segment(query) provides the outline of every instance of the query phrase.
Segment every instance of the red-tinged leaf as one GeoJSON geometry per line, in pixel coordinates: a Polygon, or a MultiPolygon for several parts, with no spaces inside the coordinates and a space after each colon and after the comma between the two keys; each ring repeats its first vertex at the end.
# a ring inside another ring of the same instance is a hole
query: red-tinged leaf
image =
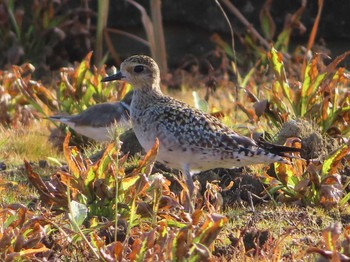
{"type": "Polygon", "coordinates": [[[207,219],[201,227],[196,233],[196,237],[194,241],[194,242],[203,244],[204,245],[208,247],[212,244],[223,227],[228,221],[227,217],[217,214],[207,215],[207,219]]]}
{"type": "Polygon", "coordinates": [[[175,254],[174,257],[179,261],[183,261],[187,260],[189,249],[189,248],[192,243],[192,241],[188,238],[190,237],[189,234],[191,234],[191,231],[189,231],[189,227],[187,226],[182,228],[181,228],[176,237],[174,240],[175,242],[173,248],[175,254]]]}
{"type": "Polygon", "coordinates": [[[131,252],[128,256],[128,259],[132,261],[137,261],[138,258],[142,247],[142,240],[140,238],[136,238],[138,239],[135,239],[133,243],[131,248],[131,252]]]}
{"type": "Polygon", "coordinates": [[[310,185],[310,179],[306,178],[302,180],[298,183],[296,185],[294,188],[295,191],[301,194],[303,194],[309,189],[310,185]]]}
{"type": "Polygon", "coordinates": [[[315,40],[320,20],[323,7],[323,0],[318,0],[318,12],[312,28],[309,39],[307,44],[307,48],[306,53],[303,60],[302,68],[301,73],[303,74],[305,70],[307,57],[308,52],[311,50],[315,40]]]}
{"type": "Polygon", "coordinates": [[[168,231],[166,246],[165,248],[166,252],[166,257],[169,261],[173,261],[176,257],[175,256],[175,248],[174,248],[176,244],[176,232],[175,234],[174,230],[172,230],[168,231]]]}
{"type": "MultiPolygon", "coordinates": [[[[316,253],[327,259],[330,259],[328,260],[326,261],[329,261],[333,257],[334,253],[333,251],[325,250],[322,249],[317,247],[311,247],[307,249],[307,253],[316,253]]],[[[337,261],[339,260],[334,260],[337,261]]],[[[345,259],[344,261],[346,261],[345,259]]]]}
{"type": "Polygon", "coordinates": [[[294,177],[294,171],[292,166],[290,165],[278,163],[275,163],[274,165],[276,174],[279,179],[282,183],[282,184],[286,186],[290,186],[294,187],[295,185],[293,177],[294,177]]]}
{"type": "Polygon", "coordinates": [[[21,251],[17,252],[14,252],[6,255],[6,260],[4,261],[20,261],[24,260],[26,261],[34,255],[45,252],[49,250],[47,247],[42,244],[40,244],[39,247],[30,249],[25,249],[21,251]]]}
{"type": "Polygon", "coordinates": [[[211,253],[207,246],[204,245],[200,243],[194,243],[190,251],[190,256],[189,261],[208,261],[209,258],[211,253]]]}
{"type": "MultiPolygon", "coordinates": [[[[106,251],[102,249],[100,251],[101,254],[106,261],[111,262],[118,261],[122,261],[123,255],[124,246],[121,242],[117,241],[110,244],[106,247],[106,251]]],[[[102,240],[101,242],[103,242],[102,240]]]]}
{"type": "Polygon", "coordinates": [[[40,244],[43,238],[44,234],[37,234],[35,235],[34,235],[27,240],[23,243],[23,248],[28,249],[37,247],[38,244],[40,244]]]}
{"type": "Polygon", "coordinates": [[[18,227],[22,227],[24,223],[25,223],[27,219],[26,214],[27,216],[28,209],[25,207],[18,207],[20,208],[13,209],[16,213],[12,214],[17,217],[7,226],[15,228],[18,227]]]}
{"type": "Polygon", "coordinates": [[[140,216],[144,218],[147,217],[152,217],[154,214],[152,206],[148,203],[143,202],[139,202],[138,204],[137,202],[137,209],[136,213],[140,215],[140,216]]]}
{"type": "Polygon", "coordinates": [[[138,167],[134,169],[132,173],[131,172],[131,176],[134,176],[138,174],[143,173],[147,175],[149,175],[153,167],[153,165],[156,160],[157,154],[158,154],[159,142],[158,138],[156,138],[155,142],[152,148],[148,151],[146,155],[139,163],[138,167]]]}
{"type": "Polygon", "coordinates": [[[36,95],[42,102],[41,104],[44,106],[48,106],[51,110],[57,110],[57,100],[52,91],[49,90],[42,85],[42,83],[36,82],[29,82],[31,83],[27,86],[30,88],[34,90],[36,95]]]}
{"type": "Polygon", "coordinates": [[[17,236],[15,241],[13,245],[14,252],[19,252],[22,248],[24,244],[24,237],[22,233],[19,233],[17,236]]]}
{"type": "Polygon", "coordinates": [[[318,0],[318,12],[312,28],[308,42],[307,46],[307,50],[311,50],[311,49],[316,38],[317,31],[319,24],[323,7],[323,0],[318,0]]]}
{"type": "Polygon", "coordinates": [[[322,175],[324,176],[328,174],[332,174],[336,173],[338,168],[339,168],[340,162],[350,151],[350,140],[347,144],[343,144],[339,149],[335,151],[326,158],[322,166],[322,175]]]}
{"type": "Polygon", "coordinates": [[[112,254],[114,254],[114,258],[118,261],[122,261],[122,257],[124,248],[124,245],[120,242],[118,241],[114,243],[114,247],[113,249],[114,253],[112,254]]]}
{"type": "Polygon", "coordinates": [[[74,177],[78,178],[81,176],[87,176],[87,168],[81,155],[76,147],[70,147],[69,144],[71,133],[69,132],[68,131],[63,144],[63,152],[67,162],[68,166],[74,177]]]}
{"type": "Polygon", "coordinates": [[[102,250],[104,246],[104,242],[97,234],[93,232],[93,233],[90,234],[91,241],[94,246],[99,250],[97,251],[102,251],[102,250]]]}
{"type": "Polygon", "coordinates": [[[215,112],[209,114],[219,119],[223,119],[225,116],[225,112],[221,111],[219,111],[215,112]]]}
{"type": "Polygon", "coordinates": [[[288,137],[286,140],[284,145],[288,147],[301,148],[302,146],[301,139],[297,137],[288,137]]]}
{"type": "Polygon", "coordinates": [[[310,181],[317,187],[315,188],[319,188],[321,183],[321,176],[318,174],[320,174],[321,166],[319,165],[313,164],[315,163],[310,163],[308,166],[306,171],[309,175],[310,181]]]}
{"type": "Polygon", "coordinates": [[[128,159],[129,153],[126,154],[122,156],[122,157],[118,159],[118,164],[119,174],[122,171],[124,174],[124,166],[128,159]]]}
{"type": "Polygon", "coordinates": [[[143,174],[141,175],[140,175],[138,180],[136,181],[135,186],[135,195],[139,196],[143,196],[146,192],[146,190],[150,187],[150,183],[147,177],[143,174]]]}
{"type": "Polygon", "coordinates": [[[96,195],[102,200],[107,200],[105,199],[111,200],[114,198],[115,194],[115,189],[108,186],[103,179],[98,179],[94,182],[93,187],[93,189],[96,195]]]}
{"type": "MultiPolygon", "coordinates": [[[[135,176],[130,176],[122,179],[121,183],[119,188],[120,192],[124,193],[129,191],[131,187],[135,187],[134,186],[139,179],[141,177],[138,175],[133,175],[135,176]]],[[[132,196],[130,195],[130,197],[134,197],[132,196]]]]}
{"type": "Polygon", "coordinates": [[[314,97],[315,92],[318,90],[320,85],[325,78],[326,77],[326,73],[319,73],[318,70],[317,66],[319,58],[319,55],[315,54],[311,60],[306,67],[304,75],[303,83],[301,89],[300,100],[298,103],[300,110],[299,115],[304,116],[312,103],[310,102],[314,97]]]}
{"type": "Polygon", "coordinates": [[[158,234],[158,238],[157,242],[161,249],[164,250],[166,249],[166,245],[169,240],[168,236],[169,236],[168,232],[168,228],[167,221],[163,219],[164,220],[159,221],[158,224],[157,228],[158,234]]]}
{"type": "Polygon", "coordinates": [[[106,75],[105,69],[105,65],[103,65],[99,71],[96,67],[97,66],[93,66],[93,74],[90,79],[90,83],[94,86],[95,90],[98,94],[98,95],[102,95],[101,92],[103,84],[101,81],[102,77],[102,76],[106,75]]]}
{"type": "Polygon", "coordinates": [[[95,164],[94,170],[96,170],[97,176],[97,178],[106,178],[106,172],[111,168],[109,168],[112,163],[114,163],[114,159],[116,159],[119,151],[116,146],[113,142],[109,144],[105,150],[102,156],[95,164]]]}
{"type": "Polygon", "coordinates": [[[276,77],[279,84],[282,89],[284,95],[288,100],[290,104],[293,104],[292,99],[292,93],[288,83],[283,62],[283,55],[274,48],[271,48],[270,52],[268,52],[268,56],[276,77]]]}
{"type": "Polygon", "coordinates": [[[337,205],[341,199],[343,195],[342,185],[339,176],[331,175],[326,177],[326,178],[322,180],[321,185],[319,192],[320,198],[320,204],[321,204],[325,207],[332,207],[337,205]]]}
{"type": "Polygon", "coordinates": [[[156,229],[155,229],[151,230],[151,231],[147,233],[147,238],[144,240],[147,242],[145,242],[147,250],[148,249],[152,249],[154,247],[156,238],[156,229]]]}
{"type": "Polygon", "coordinates": [[[322,235],[326,245],[326,249],[332,251],[336,251],[337,249],[337,242],[341,234],[341,231],[342,227],[341,223],[335,223],[326,228],[322,233],[322,235]]]}
{"type": "Polygon", "coordinates": [[[330,102],[329,97],[325,98],[324,98],[322,102],[322,109],[321,118],[323,122],[326,122],[327,120],[330,116],[330,102]]]}
{"type": "Polygon", "coordinates": [[[349,54],[350,56],[350,50],[348,51],[347,51],[337,57],[327,66],[326,71],[327,73],[331,73],[335,71],[339,63],[341,63],[349,54]]]}
{"type": "Polygon", "coordinates": [[[256,115],[254,110],[246,108],[241,102],[235,102],[236,105],[247,115],[249,119],[255,122],[257,121],[257,115],[256,115]]]}
{"type": "Polygon", "coordinates": [[[204,216],[204,211],[199,209],[198,209],[194,211],[192,215],[192,225],[194,225],[194,226],[199,224],[202,220],[203,214],[204,216]]]}
{"type": "MultiPolygon", "coordinates": [[[[292,159],[292,167],[294,170],[295,174],[297,177],[301,177],[304,174],[306,167],[307,164],[305,160],[301,158],[294,158],[296,159],[292,159]]],[[[290,147],[297,148],[301,148],[302,146],[301,139],[297,137],[288,137],[284,145],[290,147]]],[[[300,157],[300,152],[296,152],[292,154],[295,156],[300,157]]]]}
{"type": "Polygon", "coordinates": [[[11,228],[9,229],[5,229],[0,236],[0,252],[2,253],[7,250],[11,243],[15,237],[15,235],[12,229],[11,228]]]}
{"type": "Polygon", "coordinates": [[[25,166],[27,173],[28,179],[38,191],[40,196],[40,198],[45,204],[50,205],[51,205],[56,202],[55,196],[52,194],[51,193],[39,175],[33,172],[31,165],[25,160],[24,159],[25,166]]]}

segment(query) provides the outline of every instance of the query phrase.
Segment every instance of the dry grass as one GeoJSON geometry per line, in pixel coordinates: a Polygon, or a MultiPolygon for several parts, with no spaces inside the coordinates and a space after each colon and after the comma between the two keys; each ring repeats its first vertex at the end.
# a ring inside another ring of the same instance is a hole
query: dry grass
{"type": "Polygon", "coordinates": [[[50,162],[48,157],[55,159],[59,161],[63,160],[63,155],[52,144],[48,142],[49,132],[45,121],[37,122],[28,127],[19,127],[15,129],[0,127],[0,162],[7,167],[0,172],[0,190],[1,194],[0,201],[0,207],[12,203],[20,203],[27,205],[37,194],[34,188],[29,183],[23,165],[23,160],[27,159],[33,163],[37,169],[41,169],[43,174],[49,175],[54,167],[50,166],[50,162]],[[42,162],[42,167],[39,166],[39,161],[42,162]]]}
{"type": "Polygon", "coordinates": [[[18,165],[22,163],[25,158],[36,162],[40,160],[45,160],[48,156],[62,160],[63,157],[59,150],[52,145],[48,140],[50,133],[48,129],[46,121],[38,121],[28,126],[24,126],[16,128],[16,129],[0,127],[0,152],[1,150],[0,160],[11,165],[18,165]]]}

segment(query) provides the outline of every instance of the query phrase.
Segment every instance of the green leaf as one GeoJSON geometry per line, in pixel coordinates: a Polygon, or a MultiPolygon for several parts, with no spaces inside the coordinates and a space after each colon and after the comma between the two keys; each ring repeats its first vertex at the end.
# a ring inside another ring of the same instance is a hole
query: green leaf
{"type": "Polygon", "coordinates": [[[208,247],[200,243],[194,243],[191,249],[190,250],[190,256],[188,260],[190,262],[203,261],[207,261],[209,258],[211,253],[208,247]]]}
{"type": "MultiPolygon", "coordinates": [[[[70,214],[69,212],[69,217],[71,221],[75,221],[75,223],[79,226],[81,226],[86,218],[87,216],[87,212],[88,210],[86,206],[80,203],[73,200],[73,201],[70,202],[71,212],[70,214]]],[[[73,223],[74,225],[74,222],[73,223]]]]}
{"type": "Polygon", "coordinates": [[[326,158],[322,166],[322,176],[324,176],[328,175],[331,170],[337,165],[341,158],[349,152],[349,145],[347,144],[345,144],[341,146],[341,147],[326,158]]]}
{"type": "Polygon", "coordinates": [[[247,85],[249,81],[255,72],[256,71],[256,67],[254,67],[249,70],[249,71],[240,83],[239,83],[242,88],[245,88],[247,85]]]}
{"type": "Polygon", "coordinates": [[[278,52],[275,48],[271,48],[270,53],[269,51],[268,56],[270,63],[271,63],[276,77],[279,84],[282,89],[284,95],[288,100],[291,105],[294,106],[291,96],[291,92],[287,79],[284,66],[282,54],[278,52]]]}
{"type": "Polygon", "coordinates": [[[96,177],[96,173],[93,167],[90,167],[87,173],[87,176],[84,181],[85,186],[89,185],[92,181],[94,181],[96,177]]]}
{"type": "Polygon", "coordinates": [[[84,59],[79,65],[79,66],[76,70],[74,75],[76,80],[74,84],[75,84],[76,93],[78,97],[81,97],[82,95],[82,90],[83,82],[90,67],[90,62],[92,54],[92,52],[89,52],[87,56],[84,59]]]}
{"type": "Polygon", "coordinates": [[[192,92],[192,93],[194,100],[194,104],[195,108],[196,108],[204,112],[208,112],[208,108],[209,108],[208,104],[205,100],[201,99],[197,92],[195,91],[192,92]]]}
{"type": "Polygon", "coordinates": [[[340,200],[339,205],[340,207],[348,203],[350,199],[350,192],[348,193],[340,200]]]}
{"type": "Polygon", "coordinates": [[[305,70],[304,79],[301,90],[301,95],[298,107],[301,110],[298,112],[300,116],[304,116],[307,111],[309,103],[309,102],[313,97],[318,88],[323,80],[325,79],[326,73],[319,73],[317,69],[317,66],[318,56],[314,56],[308,64],[305,70]]]}
{"type": "Polygon", "coordinates": [[[132,176],[134,177],[130,177],[124,178],[120,184],[120,191],[122,192],[126,192],[130,187],[134,186],[137,181],[138,181],[140,177],[138,176],[132,176]]]}
{"type": "Polygon", "coordinates": [[[46,157],[48,161],[59,167],[62,167],[62,163],[56,158],[52,157],[46,157]]]}
{"type": "Polygon", "coordinates": [[[87,106],[91,106],[90,103],[90,101],[93,96],[96,92],[96,90],[94,86],[90,84],[89,84],[81,100],[82,103],[87,106]]]}
{"type": "MultiPolygon", "coordinates": [[[[117,150],[115,145],[113,144],[115,143],[112,143],[108,145],[108,146],[100,160],[98,166],[97,172],[97,176],[98,178],[102,178],[105,173],[108,169],[109,166],[113,160],[111,156],[113,156],[117,150]]],[[[107,181],[109,185],[109,183],[111,181],[107,181]]]]}

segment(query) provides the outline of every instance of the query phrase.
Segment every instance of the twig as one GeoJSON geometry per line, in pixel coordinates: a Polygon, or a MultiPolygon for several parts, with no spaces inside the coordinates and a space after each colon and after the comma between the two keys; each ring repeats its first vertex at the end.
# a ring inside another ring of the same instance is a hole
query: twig
{"type": "Polygon", "coordinates": [[[157,52],[155,53],[156,57],[155,58],[159,65],[162,74],[167,74],[168,71],[167,60],[165,41],[164,34],[162,17],[161,8],[161,1],[159,0],[152,0],[150,1],[151,9],[151,16],[153,28],[156,47],[157,52]]]}
{"type": "Polygon", "coordinates": [[[138,37],[138,36],[127,32],[122,30],[111,28],[106,28],[107,32],[115,33],[116,34],[123,35],[139,42],[142,44],[146,45],[148,47],[150,46],[149,42],[140,37],[138,37]]]}
{"type": "Polygon", "coordinates": [[[237,8],[228,0],[221,0],[232,13],[243,23],[243,25],[247,27],[251,33],[251,34],[255,36],[267,50],[270,49],[270,45],[267,40],[262,37],[259,33],[260,32],[256,31],[252,24],[250,23],[249,22],[237,8]]]}

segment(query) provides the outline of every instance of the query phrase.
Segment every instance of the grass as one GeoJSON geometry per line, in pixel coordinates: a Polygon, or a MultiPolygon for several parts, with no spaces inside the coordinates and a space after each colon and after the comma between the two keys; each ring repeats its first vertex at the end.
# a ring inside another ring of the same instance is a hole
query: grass
{"type": "Polygon", "coordinates": [[[41,172],[44,176],[48,176],[58,166],[53,166],[53,162],[49,161],[48,157],[62,161],[64,160],[62,153],[50,143],[48,141],[50,133],[47,127],[47,121],[41,121],[28,127],[24,127],[22,126],[15,129],[0,127],[0,141],[2,141],[0,145],[0,161],[6,165],[6,169],[0,172],[1,179],[0,186],[0,190],[2,192],[0,199],[0,206],[5,206],[12,203],[21,203],[28,205],[38,194],[28,181],[26,173],[23,164],[23,159],[28,159],[34,164],[36,169],[41,170],[41,172]],[[39,167],[39,160],[45,166],[43,167],[39,167]],[[49,164],[44,164],[47,160],[49,164]]]}
{"type": "Polygon", "coordinates": [[[232,241],[227,240],[229,235],[236,237],[236,250],[234,250],[231,259],[239,260],[247,258],[245,255],[251,253],[251,258],[257,257],[264,258],[269,261],[272,260],[276,261],[276,257],[271,256],[278,250],[282,259],[290,261],[310,259],[313,260],[317,257],[313,254],[307,254],[306,250],[311,246],[324,246],[322,235],[323,230],[332,225],[337,221],[341,221],[345,224],[349,223],[350,208],[347,208],[341,211],[337,209],[326,210],[318,207],[304,207],[281,204],[276,206],[271,203],[257,206],[255,212],[247,212],[246,208],[239,206],[226,210],[225,213],[229,219],[229,223],[224,229],[219,237],[220,242],[219,247],[229,249],[232,241]],[[268,234],[261,244],[256,241],[259,239],[250,238],[257,234],[268,234]],[[259,249],[252,249],[253,245],[260,245],[259,249]],[[265,252],[257,256],[256,252],[259,250],[265,252]],[[245,252],[236,252],[243,250],[245,252]]]}
{"type": "Polygon", "coordinates": [[[27,158],[31,161],[37,162],[40,160],[47,160],[47,157],[57,158],[59,160],[63,160],[62,156],[57,148],[55,148],[52,144],[47,141],[50,135],[50,131],[48,130],[46,121],[39,121],[36,123],[26,127],[22,126],[15,129],[0,127],[0,141],[4,141],[0,145],[0,149],[3,153],[0,157],[1,161],[8,163],[15,166],[23,163],[23,159],[27,158]]]}

